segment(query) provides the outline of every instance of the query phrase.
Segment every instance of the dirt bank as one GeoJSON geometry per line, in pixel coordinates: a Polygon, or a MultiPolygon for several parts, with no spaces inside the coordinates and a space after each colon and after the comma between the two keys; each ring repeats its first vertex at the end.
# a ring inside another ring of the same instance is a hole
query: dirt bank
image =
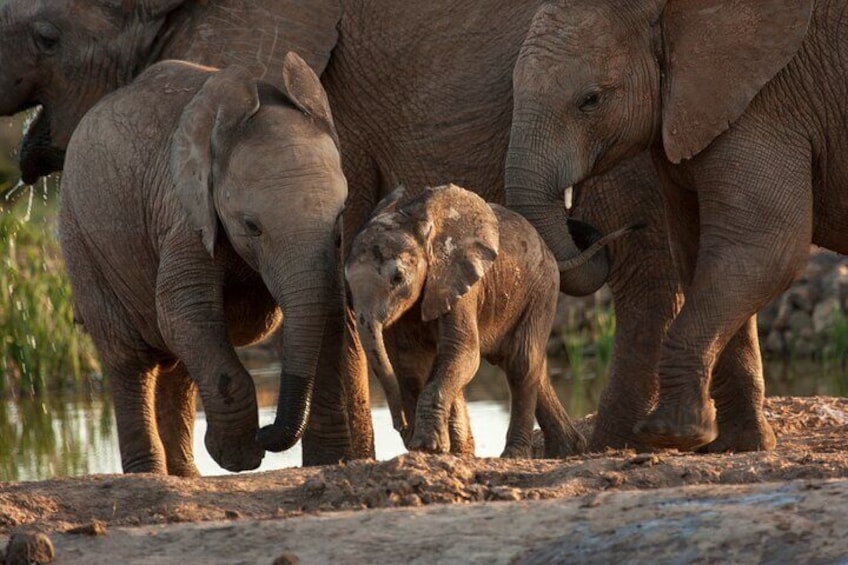
{"type": "MultiPolygon", "coordinates": [[[[589,552],[572,557],[584,561],[596,551],[613,551],[629,539],[642,538],[647,527],[660,550],[676,547],[677,555],[689,546],[719,551],[722,539],[736,550],[747,532],[752,538],[745,551],[770,551],[777,543],[816,544],[838,553],[844,548],[825,544],[843,525],[833,517],[848,511],[848,481],[825,482],[848,477],[848,399],[818,398],[770,398],[767,412],[780,438],[778,449],[770,453],[714,455],[614,452],[560,461],[535,460],[513,461],[408,455],[384,462],[359,462],[337,467],[298,469],[187,480],[152,476],[95,476],[28,483],[0,483],[0,539],[23,526],[37,526],[51,535],[57,548],[57,562],[95,562],[96,554],[128,561],[145,547],[171,549],[146,563],[179,561],[178,556],[217,555],[216,562],[256,563],[289,549],[318,560],[365,555],[379,546],[390,563],[416,557],[429,562],[433,550],[448,560],[471,538],[481,547],[480,560],[495,559],[483,550],[491,537],[516,545],[512,557],[543,549],[548,541],[561,554],[569,544],[589,552]],[[105,524],[106,536],[93,538],[59,533],[95,521],[105,524]],[[512,531],[527,515],[540,523],[526,532],[512,531]],[[384,507],[414,507],[393,513],[361,510],[384,507]],[[219,521],[191,528],[166,523],[219,521]],[[338,529],[323,534],[320,525],[333,522],[338,529]],[[468,503],[508,501],[504,504],[469,505],[468,503]],[[733,516],[737,522],[725,522],[723,516],[733,516]],[[429,506],[438,503],[454,504],[450,507],[429,506]],[[573,521],[584,514],[590,521],[573,521]],[[662,492],[618,492],[654,490],[662,492]]],[[[821,553],[825,561],[837,554],[821,553]]]]}

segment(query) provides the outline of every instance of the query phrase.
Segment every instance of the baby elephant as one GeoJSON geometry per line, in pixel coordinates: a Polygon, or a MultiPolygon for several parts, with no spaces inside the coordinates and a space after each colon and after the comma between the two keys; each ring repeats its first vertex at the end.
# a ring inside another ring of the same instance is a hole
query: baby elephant
{"type": "Polygon", "coordinates": [[[408,197],[401,188],[387,197],[355,239],[345,268],[358,328],[371,367],[385,389],[395,428],[403,433],[409,449],[437,452],[473,451],[462,390],[478,370],[481,355],[506,371],[511,394],[510,422],[503,457],[530,457],[534,414],[545,437],[545,457],[561,457],[581,451],[585,445],[556,396],[546,373],[546,346],[554,319],[559,285],[559,268],[576,267],[612,240],[633,228],[622,229],[600,240],[570,264],[559,265],[526,219],[500,206],[488,204],[475,194],[453,185],[425,189],[419,196],[408,197]],[[399,368],[399,382],[394,372],[393,361],[399,368]]]}
{"type": "Polygon", "coordinates": [[[63,250],[75,296],[75,313],[95,342],[112,391],[124,471],[197,475],[192,453],[196,390],[202,399],[207,419],[206,448],[219,465],[234,472],[258,467],[266,449],[280,451],[297,442],[306,424],[326,328],[344,311],[338,285],[338,221],[347,193],[329,104],[317,76],[298,55],[289,52],[282,70],[283,86],[278,88],[253,78],[246,68],[235,66],[217,70],[172,60],[151,66],[130,85],[101,100],[82,120],[68,147],[61,197],[60,230],[63,250]],[[276,422],[259,430],[254,383],[233,349],[263,337],[279,323],[282,309],[285,317],[279,403],[276,422]]]}

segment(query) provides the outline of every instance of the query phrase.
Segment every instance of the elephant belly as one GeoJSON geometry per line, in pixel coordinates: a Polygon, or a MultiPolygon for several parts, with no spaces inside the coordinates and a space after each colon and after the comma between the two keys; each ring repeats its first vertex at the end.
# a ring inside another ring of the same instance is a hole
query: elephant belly
{"type": "Polygon", "coordinates": [[[225,306],[230,338],[234,346],[240,347],[250,345],[264,338],[277,328],[282,320],[282,312],[266,288],[261,284],[253,285],[238,285],[228,286],[225,291],[225,306]]]}
{"type": "Polygon", "coordinates": [[[848,254],[848,161],[843,168],[838,166],[839,170],[830,172],[828,180],[825,186],[815,186],[813,243],[843,254],[848,254]]]}

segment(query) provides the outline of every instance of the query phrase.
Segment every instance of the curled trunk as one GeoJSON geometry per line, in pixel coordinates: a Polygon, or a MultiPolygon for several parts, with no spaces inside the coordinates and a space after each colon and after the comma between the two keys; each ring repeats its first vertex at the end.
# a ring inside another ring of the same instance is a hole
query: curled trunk
{"type": "Polygon", "coordinates": [[[534,226],[560,263],[568,267],[560,272],[560,285],[561,291],[574,296],[584,296],[597,291],[605,282],[609,274],[609,259],[604,245],[593,247],[595,243],[602,240],[600,232],[589,224],[568,217],[564,199],[566,186],[560,187],[552,180],[558,176],[553,172],[534,170],[532,152],[526,149],[516,149],[511,142],[507,159],[506,172],[506,194],[508,206],[525,217],[534,226]],[[582,252],[589,249],[593,250],[582,259],[576,260],[582,252]]]}
{"type": "MultiPolygon", "coordinates": [[[[308,421],[325,327],[329,319],[340,319],[340,316],[331,316],[333,308],[341,311],[342,305],[334,299],[333,286],[334,267],[331,259],[315,260],[316,254],[309,253],[309,245],[304,243],[287,265],[309,265],[311,269],[287,269],[284,275],[276,274],[266,278],[272,293],[282,307],[285,319],[283,330],[282,362],[277,410],[274,423],[260,429],[257,438],[261,446],[268,451],[279,452],[291,448],[303,435],[308,421]]],[[[334,249],[329,241],[328,248],[334,249]]]]}

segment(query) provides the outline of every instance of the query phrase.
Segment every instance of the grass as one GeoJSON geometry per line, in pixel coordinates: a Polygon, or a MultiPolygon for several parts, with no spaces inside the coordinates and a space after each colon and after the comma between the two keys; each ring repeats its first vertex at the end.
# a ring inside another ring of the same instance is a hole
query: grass
{"type": "Polygon", "coordinates": [[[821,357],[827,365],[840,367],[844,370],[848,364],[848,314],[841,308],[835,311],[833,315],[833,319],[829,329],[820,345],[821,357]]]}
{"type": "Polygon", "coordinates": [[[568,358],[571,376],[576,379],[582,379],[605,375],[612,357],[615,329],[615,316],[612,305],[603,306],[596,301],[591,323],[587,325],[580,320],[574,320],[573,312],[569,312],[569,318],[560,330],[560,338],[568,358]]]}
{"type": "Polygon", "coordinates": [[[31,196],[0,213],[0,395],[37,395],[56,388],[79,388],[87,375],[98,369],[92,343],[73,323],[73,312],[70,286],[64,268],[55,234],[55,205],[41,198],[32,203],[31,196]]]}

